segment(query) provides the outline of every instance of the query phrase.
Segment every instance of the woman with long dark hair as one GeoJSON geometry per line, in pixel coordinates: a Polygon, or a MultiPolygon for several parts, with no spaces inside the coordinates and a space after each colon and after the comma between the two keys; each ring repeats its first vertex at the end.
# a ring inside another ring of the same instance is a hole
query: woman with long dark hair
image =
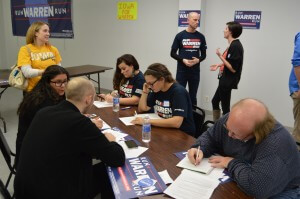
{"type": "MultiPolygon", "coordinates": [[[[113,80],[113,86],[114,90],[118,90],[118,91],[120,95],[120,104],[125,105],[137,105],[141,96],[142,92],[143,85],[145,81],[143,74],[139,69],[139,65],[137,61],[133,55],[129,54],[125,54],[123,55],[117,59],[116,68],[116,69],[113,80]]],[[[100,97],[106,99],[104,100],[111,103],[113,98],[111,94],[100,94],[100,97]]]]}
{"type": "Polygon", "coordinates": [[[41,109],[45,107],[54,105],[65,99],[65,87],[69,80],[69,75],[67,71],[63,67],[56,65],[52,65],[47,68],[43,74],[41,79],[33,89],[33,90],[28,93],[24,96],[23,101],[21,102],[17,111],[19,118],[18,130],[16,144],[16,159],[15,163],[17,164],[18,159],[23,139],[36,113],[41,109]]]}

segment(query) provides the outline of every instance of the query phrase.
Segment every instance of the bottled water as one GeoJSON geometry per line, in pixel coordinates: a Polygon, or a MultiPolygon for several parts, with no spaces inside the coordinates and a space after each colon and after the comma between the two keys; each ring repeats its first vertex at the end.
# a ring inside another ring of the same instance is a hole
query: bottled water
{"type": "Polygon", "coordinates": [[[143,122],[142,131],[142,141],[147,143],[150,142],[151,138],[151,127],[149,115],[146,115],[144,118],[143,122]]]}
{"type": "Polygon", "coordinates": [[[112,92],[113,100],[113,110],[114,112],[118,112],[120,108],[119,95],[117,90],[115,90],[112,92]]]}

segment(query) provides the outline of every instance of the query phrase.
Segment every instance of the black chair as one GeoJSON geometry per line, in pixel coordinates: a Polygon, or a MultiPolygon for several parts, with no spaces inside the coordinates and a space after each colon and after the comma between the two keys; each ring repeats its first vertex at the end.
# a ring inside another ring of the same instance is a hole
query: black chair
{"type": "Polygon", "coordinates": [[[214,125],[214,121],[208,120],[204,122],[202,126],[200,131],[201,133],[201,134],[208,130],[208,129],[214,125]]]}
{"type": "Polygon", "coordinates": [[[4,185],[1,179],[0,180],[0,191],[1,195],[0,196],[4,197],[2,198],[5,199],[12,199],[12,198],[9,192],[5,186],[4,185]]]}
{"type": "Polygon", "coordinates": [[[197,138],[202,134],[201,132],[201,128],[204,122],[205,118],[205,111],[202,109],[194,105],[193,106],[193,114],[194,122],[196,130],[194,137],[197,138]]]}
{"type": "Polygon", "coordinates": [[[9,146],[5,138],[1,129],[0,130],[0,148],[3,156],[10,170],[10,172],[9,176],[5,185],[6,190],[8,186],[10,181],[13,174],[16,174],[16,170],[15,169],[14,163],[12,163],[12,156],[15,156],[15,154],[11,151],[9,146]]]}

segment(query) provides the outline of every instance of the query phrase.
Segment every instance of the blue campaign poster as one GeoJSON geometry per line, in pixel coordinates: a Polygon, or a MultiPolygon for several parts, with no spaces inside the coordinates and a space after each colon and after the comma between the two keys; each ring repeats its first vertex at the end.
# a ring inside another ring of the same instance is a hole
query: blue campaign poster
{"type": "MultiPolygon", "coordinates": [[[[178,27],[186,27],[188,26],[187,17],[188,19],[188,14],[191,12],[195,12],[199,14],[200,14],[200,20],[201,18],[201,11],[199,10],[179,10],[178,17],[178,27]]],[[[199,21],[198,27],[200,27],[200,23],[199,21]]]]}
{"type": "Polygon", "coordinates": [[[122,167],[112,168],[114,167],[107,167],[108,175],[110,179],[112,186],[116,199],[123,199],[134,198],[163,193],[166,188],[165,182],[164,183],[156,170],[153,165],[147,157],[139,157],[135,158],[126,159],[125,165],[122,167]]]}
{"type": "Polygon", "coordinates": [[[261,17],[261,11],[235,11],[234,17],[234,21],[236,21],[240,23],[243,27],[245,29],[260,29],[261,17]]]}
{"type": "Polygon", "coordinates": [[[38,21],[42,21],[46,22],[50,25],[50,29],[51,37],[58,38],[74,38],[72,23],[71,12],[71,0],[11,0],[11,12],[13,35],[16,36],[25,36],[28,28],[33,22],[38,21]]]}

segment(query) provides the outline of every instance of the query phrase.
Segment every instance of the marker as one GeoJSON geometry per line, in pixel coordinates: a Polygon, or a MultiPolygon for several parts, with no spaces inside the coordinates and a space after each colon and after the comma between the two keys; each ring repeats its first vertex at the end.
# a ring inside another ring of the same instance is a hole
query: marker
{"type": "Polygon", "coordinates": [[[120,109],[123,110],[124,110],[132,108],[129,106],[128,107],[124,107],[120,109]]]}

